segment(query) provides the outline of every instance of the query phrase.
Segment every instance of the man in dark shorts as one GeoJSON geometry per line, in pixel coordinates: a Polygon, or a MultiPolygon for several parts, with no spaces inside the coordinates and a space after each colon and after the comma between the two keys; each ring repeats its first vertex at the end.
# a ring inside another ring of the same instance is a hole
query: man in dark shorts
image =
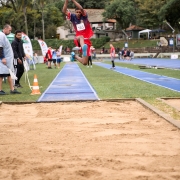
{"type": "Polygon", "coordinates": [[[13,59],[14,57],[11,45],[9,41],[6,36],[10,34],[12,29],[10,25],[9,26],[8,24],[3,27],[3,31],[1,32],[0,33],[0,95],[7,95],[5,94],[7,93],[2,90],[2,86],[3,78],[5,78],[7,77],[10,88],[10,94],[21,94],[21,92],[18,92],[15,88],[14,90],[13,82],[10,75],[9,68],[12,72],[14,70],[13,63],[13,59]]]}

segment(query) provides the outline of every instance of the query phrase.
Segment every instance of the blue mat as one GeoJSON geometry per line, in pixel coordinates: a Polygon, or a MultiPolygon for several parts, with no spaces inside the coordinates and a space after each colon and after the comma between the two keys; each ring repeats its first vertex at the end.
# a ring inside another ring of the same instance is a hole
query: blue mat
{"type": "Polygon", "coordinates": [[[66,64],[53,81],[43,94],[41,96],[38,100],[38,102],[43,102],[48,101],[46,102],[53,101],[65,101],[84,100],[99,100],[99,99],[96,93],[90,84],[87,80],[77,64],[75,63],[70,63],[66,64]]]}
{"type": "Polygon", "coordinates": [[[136,58],[134,59],[130,60],[132,61],[122,60],[118,60],[117,58],[115,62],[120,62],[125,63],[138,65],[153,66],[168,68],[175,69],[180,69],[180,59],[166,59],[160,58],[162,59],[156,58],[136,58]]]}
{"type": "MultiPolygon", "coordinates": [[[[170,77],[158,75],[141,71],[129,69],[130,68],[125,68],[117,66],[116,65],[116,69],[114,71],[118,72],[122,74],[127,75],[134,78],[147,82],[153,84],[169,89],[175,91],[180,92],[180,79],[170,78],[170,77]]],[[[110,64],[100,63],[93,63],[95,64],[102,67],[109,69],[111,68],[111,66],[110,64]]]]}

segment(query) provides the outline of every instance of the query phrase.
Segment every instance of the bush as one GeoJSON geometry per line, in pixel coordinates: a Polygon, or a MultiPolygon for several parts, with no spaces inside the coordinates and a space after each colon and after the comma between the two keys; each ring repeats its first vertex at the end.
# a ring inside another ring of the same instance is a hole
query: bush
{"type": "MultiPolygon", "coordinates": [[[[60,45],[63,45],[64,49],[65,47],[69,47],[71,50],[74,46],[74,40],[68,40],[52,39],[46,39],[45,41],[48,47],[50,46],[51,47],[55,49],[55,48],[59,48],[60,45]]],[[[110,38],[108,37],[101,37],[103,38],[91,39],[92,45],[96,48],[100,48],[105,45],[107,41],[108,43],[110,40],[110,38]]],[[[31,40],[32,44],[34,50],[40,50],[40,48],[39,44],[37,40],[31,40]]]]}

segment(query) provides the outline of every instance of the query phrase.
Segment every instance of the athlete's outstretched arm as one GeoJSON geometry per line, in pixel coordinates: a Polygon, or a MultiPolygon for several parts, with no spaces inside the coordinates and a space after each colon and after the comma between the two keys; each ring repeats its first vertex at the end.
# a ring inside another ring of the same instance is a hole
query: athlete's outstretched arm
{"type": "Polygon", "coordinates": [[[62,11],[63,13],[67,15],[67,12],[68,0],[65,0],[64,5],[62,11]]]}
{"type": "Polygon", "coordinates": [[[72,1],[76,7],[80,10],[81,10],[83,15],[85,14],[83,7],[75,0],[72,0],[72,1]]]}

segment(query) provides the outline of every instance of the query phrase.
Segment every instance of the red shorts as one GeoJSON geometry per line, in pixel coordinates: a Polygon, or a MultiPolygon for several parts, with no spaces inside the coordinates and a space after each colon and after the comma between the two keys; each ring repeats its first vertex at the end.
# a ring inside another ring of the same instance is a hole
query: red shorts
{"type": "MultiPolygon", "coordinates": [[[[91,39],[84,39],[84,43],[88,46],[87,51],[87,55],[90,56],[91,56],[90,48],[92,45],[91,41],[89,40],[91,39]]],[[[79,47],[81,47],[80,44],[77,39],[74,39],[74,44],[79,47]]],[[[82,53],[82,50],[79,51],[82,53]]]]}

